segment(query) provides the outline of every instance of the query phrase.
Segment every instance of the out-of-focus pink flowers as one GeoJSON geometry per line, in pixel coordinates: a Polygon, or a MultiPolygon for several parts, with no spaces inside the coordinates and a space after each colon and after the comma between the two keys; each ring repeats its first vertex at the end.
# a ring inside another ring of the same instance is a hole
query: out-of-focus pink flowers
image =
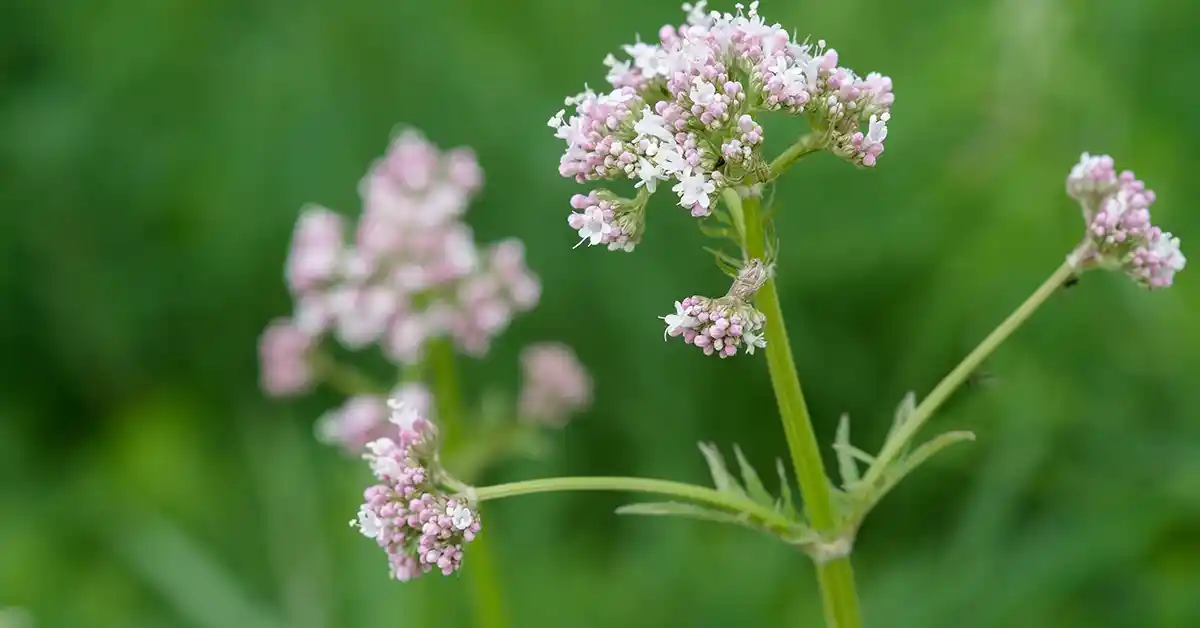
{"type": "Polygon", "coordinates": [[[575,413],[585,409],[590,405],[592,397],[592,381],[571,347],[558,343],[538,343],[526,347],[521,354],[523,381],[519,403],[519,414],[524,419],[552,426],[561,426],[575,413]]]}
{"type": "MultiPolygon", "coordinates": [[[[737,13],[706,12],[706,2],[683,6],[688,15],[686,25],[662,27],[657,45],[640,42],[623,47],[624,59],[611,54],[605,59],[611,91],[598,93],[589,89],[564,101],[574,112],[560,111],[547,123],[568,146],[560,161],[560,175],[580,181],[627,178],[651,194],[664,181],[693,216],[708,216],[722,188],[757,178],[766,165],[758,151],[765,137],[755,116],[770,111],[807,115],[826,148],[857,165],[874,166],[884,149],[893,98],[891,79],[876,73],[861,77],[838,63],[838,54],[821,40],[814,44],[795,41],[780,24],[769,24],[757,11],[758,2],[751,2],[747,13],[739,3],[737,13]]],[[[610,233],[621,233],[601,211],[590,211],[573,203],[580,212],[571,216],[571,227],[591,244],[606,244],[612,250],[632,248],[610,233]]]]}
{"type": "Polygon", "coordinates": [[[463,546],[474,539],[480,530],[479,516],[465,500],[451,496],[442,483],[446,477],[437,460],[437,436],[433,424],[416,414],[414,410],[393,402],[394,413],[390,421],[398,428],[399,439],[382,438],[368,442],[365,456],[378,483],[365,490],[363,503],[355,520],[349,522],[366,537],[374,539],[387,553],[392,577],[405,582],[435,569],[447,576],[460,568],[463,558],[463,546]]]}
{"type": "MultiPolygon", "coordinates": [[[[395,436],[398,427],[388,419],[392,414],[388,399],[375,395],[356,395],[347,399],[342,406],[328,411],[316,422],[317,439],[326,444],[337,446],[352,454],[361,454],[368,442],[381,438],[395,436]]],[[[411,409],[418,415],[432,421],[434,408],[432,395],[426,386],[417,382],[410,382],[399,385],[390,395],[392,402],[411,409]]]]}
{"type": "Polygon", "coordinates": [[[523,246],[514,238],[480,249],[462,216],[483,182],[482,172],[471,150],[461,148],[442,153],[416,131],[404,130],[391,143],[385,155],[373,164],[359,186],[364,208],[356,224],[348,227],[344,218],[324,207],[305,206],[297,222],[286,264],[287,283],[296,303],[291,323],[279,322],[263,337],[263,390],[275,396],[303,391],[310,377],[301,357],[329,333],[349,349],[361,349],[376,343],[395,363],[418,363],[429,340],[449,336],[463,353],[478,356],[486,353],[492,339],[505,329],[515,315],[534,308],[540,296],[540,283],[525,265],[523,246]],[[346,242],[348,230],[354,239],[346,242]]]}
{"type": "Polygon", "coordinates": [[[1152,289],[1171,287],[1176,272],[1183,270],[1187,262],[1180,249],[1180,239],[1152,224],[1150,209],[1156,198],[1154,193],[1130,171],[1117,172],[1112,158],[1106,155],[1094,156],[1084,153],[1067,177],[1067,193],[1080,203],[1087,228],[1084,241],[1068,259],[1077,268],[1101,267],[1121,270],[1141,285],[1152,289]]]}

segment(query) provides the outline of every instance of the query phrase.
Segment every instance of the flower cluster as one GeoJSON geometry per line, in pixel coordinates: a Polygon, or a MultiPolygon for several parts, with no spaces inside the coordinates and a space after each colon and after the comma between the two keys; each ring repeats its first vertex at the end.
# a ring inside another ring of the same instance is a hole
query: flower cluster
{"type": "Polygon", "coordinates": [[[519,412],[523,419],[553,426],[562,426],[572,414],[584,409],[590,404],[592,395],[592,381],[570,347],[557,343],[538,343],[527,347],[522,351],[521,358],[523,381],[519,402],[519,412]]]}
{"type": "Polygon", "coordinates": [[[1185,268],[1186,260],[1180,249],[1180,240],[1151,223],[1150,206],[1155,202],[1155,194],[1129,170],[1117,174],[1112,157],[1094,156],[1084,153],[1067,178],[1067,193],[1081,205],[1086,226],[1085,240],[1070,256],[1071,265],[1079,269],[1099,267],[1121,270],[1141,285],[1150,288],[1165,288],[1172,285],[1175,273],[1185,268]]]}
{"type": "Polygon", "coordinates": [[[358,528],[364,536],[374,539],[387,553],[392,577],[398,580],[407,581],[436,569],[448,576],[461,566],[464,544],[473,540],[480,530],[479,518],[466,501],[449,495],[444,485],[448,480],[437,461],[437,435],[433,424],[418,415],[414,409],[392,402],[393,414],[390,420],[399,431],[398,441],[382,438],[369,442],[364,456],[379,483],[366,489],[363,504],[351,526],[358,528]]]}
{"type": "MultiPolygon", "coordinates": [[[[715,196],[724,186],[761,181],[765,167],[759,149],[765,137],[754,115],[769,111],[806,115],[831,151],[857,164],[872,167],[883,150],[893,96],[890,78],[872,73],[863,78],[838,64],[838,54],[821,40],[815,44],[796,42],[779,24],[769,24],[757,13],[757,1],[750,4],[747,13],[739,3],[736,14],[705,11],[705,2],[683,6],[688,13],[687,24],[660,28],[658,45],[639,42],[624,47],[625,59],[610,55],[605,59],[611,91],[598,93],[589,89],[565,101],[574,112],[560,111],[547,123],[568,146],[560,161],[560,175],[580,181],[628,178],[647,193],[654,193],[660,182],[670,182],[679,202],[696,217],[710,215],[715,196]]],[[[606,240],[614,225],[602,203],[592,200],[571,203],[585,215],[573,214],[570,225],[591,243],[629,250],[616,236],[606,240]]],[[[632,230],[619,229],[633,244],[640,233],[640,204],[632,230]]]]}
{"type": "Polygon", "coordinates": [[[460,350],[475,356],[486,352],[491,339],[505,328],[515,314],[531,309],[540,297],[540,283],[525,265],[522,243],[511,238],[480,251],[462,217],[470,200],[482,185],[482,173],[472,152],[463,148],[442,153],[414,130],[400,132],[381,159],[374,163],[359,186],[364,208],[355,226],[353,242],[346,242],[348,226],[342,216],[320,206],[304,207],[296,225],[286,266],[287,283],[296,303],[293,317],[273,323],[260,341],[263,389],[274,395],[294,394],[305,390],[312,376],[305,360],[308,351],[330,332],[346,347],[356,350],[377,342],[391,360],[408,365],[419,361],[426,343],[435,338],[450,336],[460,350]]]}
{"type": "Polygon", "coordinates": [[[663,338],[682,336],[685,342],[701,348],[706,355],[715,355],[725,358],[735,355],[740,347],[745,347],[746,354],[753,354],[757,348],[763,348],[767,344],[762,335],[766,317],[748,302],[768,278],[769,269],[758,260],[753,260],[739,274],[726,296],[716,299],[699,296],[690,297],[675,303],[676,313],[660,317],[667,325],[663,338]]]}
{"type": "MultiPolygon", "coordinates": [[[[336,446],[352,454],[361,454],[370,442],[393,434],[396,426],[389,421],[389,401],[380,395],[353,395],[339,407],[326,412],[316,423],[316,438],[324,444],[336,446]]],[[[432,395],[426,386],[417,382],[408,382],[397,387],[389,394],[392,402],[410,408],[420,416],[433,420],[434,405],[432,395]]]]}

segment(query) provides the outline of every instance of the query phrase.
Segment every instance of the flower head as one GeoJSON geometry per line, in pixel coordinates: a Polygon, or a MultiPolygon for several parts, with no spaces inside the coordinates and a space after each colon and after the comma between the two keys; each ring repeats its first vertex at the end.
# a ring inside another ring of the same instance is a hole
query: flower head
{"type": "Polygon", "coordinates": [[[590,406],[592,395],[592,380],[570,347],[557,343],[538,343],[526,347],[521,354],[523,381],[519,402],[520,416],[527,420],[554,426],[562,426],[573,414],[590,406]]]}
{"type": "Polygon", "coordinates": [[[461,567],[464,545],[473,540],[480,530],[479,517],[463,499],[450,495],[448,484],[454,483],[440,466],[437,457],[437,435],[433,425],[400,404],[391,403],[396,412],[406,416],[398,421],[411,426],[402,431],[398,441],[383,437],[368,443],[363,458],[367,460],[378,483],[366,489],[363,504],[350,524],[385,550],[393,579],[406,581],[436,569],[447,576],[461,567]]]}
{"type": "Polygon", "coordinates": [[[1152,289],[1171,287],[1176,272],[1183,270],[1187,261],[1180,249],[1180,239],[1152,224],[1150,208],[1157,198],[1131,171],[1116,172],[1113,159],[1107,155],[1093,156],[1085,152],[1067,177],[1067,193],[1080,203],[1086,227],[1085,239],[1070,256],[1069,262],[1079,270],[1095,267],[1120,269],[1141,285],[1152,289]]]}
{"type": "MultiPolygon", "coordinates": [[[[639,42],[623,47],[623,54],[605,57],[611,91],[589,89],[564,101],[568,107],[551,118],[548,124],[567,147],[560,161],[560,175],[582,181],[627,178],[649,193],[655,193],[659,182],[668,181],[680,204],[697,217],[708,216],[713,196],[728,185],[741,184],[762,170],[763,129],[754,117],[765,110],[807,116],[833,152],[858,165],[873,166],[883,151],[894,97],[890,78],[877,73],[861,76],[838,64],[838,54],[821,40],[816,45],[796,41],[781,25],[769,23],[759,14],[757,1],[730,13],[706,11],[706,3],[686,4],[687,24],[660,28],[658,43],[639,42]]],[[[598,217],[574,218],[572,226],[594,245],[603,242],[612,227],[598,217]]]]}
{"type": "Polygon", "coordinates": [[[591,246],[598,245],[606,245],[609,250],[618,250],[631,252],[640,241],[644,230],[644,215],[645,209],[644,196],[634,200],[620,198],[605,190],[598,190],[585,195],[577,194],[571,198],[571,206],[575,211],[568,216],[568,225],[577,232],[581,239],[579,244],[586,242],[591,246]]]}
{"type": "MultiPolygon", "coordinates": [[[[461,351],[476,356],[486,352],[492,339],[518,314],[534,307],[541,293],[538,281],[525,265],[521,242],[512,240],[480,248],[462,217],[483,182],[482,172],[472,151],[463,148],[441,151],[414,130],[402,130],[392,141],[386,153],[374,162],[359,186],[364,209],[351,230],[352,241],[347,243],[343,218],[322,207],[306,206],[297,223],[287,264],[288,285],[296,298],[294,322],[316,345],[327,332],[352,350],[376,344],[395,362],[410,364],[418,361],[430,340],[449,336],[461,351]]],[[[279,377],[271,381],[273,389],[287,390],[279,377]]]]}

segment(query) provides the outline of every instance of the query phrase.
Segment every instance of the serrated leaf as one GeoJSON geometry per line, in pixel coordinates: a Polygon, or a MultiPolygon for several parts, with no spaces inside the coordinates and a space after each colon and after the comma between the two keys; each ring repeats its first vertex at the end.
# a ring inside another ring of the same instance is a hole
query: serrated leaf
{"type": "Polygon", "coordinates": [[[848,414],[843,414],[840,419],[836,433],[834,449],[837,456],[843,488],[850,492],[860,482],[861,478],[852,450],[853,448],[850,442],[850,423],[848,414]]]}
{"type": "MultiPolygon", "coordinates": [[[[780,481],[780,493],[781,505],[785,513],[790,515],[794,520],[799,514],[794,503],[789,479],[782,459],[776,458],[776,468],[780,481]]],[[[779,505],[776,510],[780,510],[779,505]]]]}
{"type": "Polygon", "coordinates": [[[743,485],[747,494],[757,502],[769,508],[773,508],[776,500],[765,487],[760,478],[739,447],[734,445],[734,450],[741,472],[743,485]]]}
{"type": "Polygon", "coordinates": [[[660,516],[673,516],[747,526],[752,524],[750,517],[744,513],[733,513],[681,502],[650,502],[646,503],[627,504],[616,509],[616,513],[623,515],[660,516]]]}
{"type": "Polygon", "coordinates": [[[724,459],[719,450],[713,443],[699,443],[699,447],[708,465],[715,487],[718,491],[736,495],[744,498],[749,499],[745,492],[734,477],[730,473],[726,467],[724,459]]]}

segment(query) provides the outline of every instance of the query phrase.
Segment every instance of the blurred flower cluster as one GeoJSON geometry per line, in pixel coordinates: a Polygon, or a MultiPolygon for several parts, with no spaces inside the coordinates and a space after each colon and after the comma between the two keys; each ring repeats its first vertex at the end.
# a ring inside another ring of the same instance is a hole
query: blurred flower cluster
{"type": "Polygon", "coordinates": [[[1108,155],[1093,156],[1085,152],[1067,177],[1067,193],[1081,205],[1086,228],[1084,240],[1068,260],[1079,270],[1095,267],[1121,270],[1141,285],[1152,289],[1171,287],[1176,272],[1183,270],[1187,262],[1180,249],[1180,239],[1152,224],[1150,207],[1156,200],[1155,194],[1129,170],[1117,173],[1113,159],[1108,155]]]}
{"type": "Polygon", "coordinates": [[[592,381],[571,348],[556,342],[531,343],[521,353],[522,387],[516,397],[486,393],[478,406],[463,409],[454,371],[454,352],[481,358],[516,314],[533,309],[540,297],[540,283],[526,266],[522,242],[513,238],[480,248],[463,216],[482,184],[483,173],[471,150],[463,148],[442,152],[415,130],[401,130],[360,182],[362,212],[354,223],[324,206],[304,206],[295,227],[285,267],[286,284],[293,299],[293,315],[270,322],[259,341],[261,387],[269,396],[286,397],[306,392],[317,382],[329,383],[346,397],[341,405],[321,415],[315,426],[318,440],[367,459],[378,483],[367,489],[355,526],[387,551],[393,577],[404,581],[434,570],[449,574],[460,568],[463,546],[479,532],[479,517],[459,494],[469,489],[443,467],[445,461],[466,480],[500,459],[542,451],[542,427],[560,427],[592,402],[592,381]],[[376,347],[391,364],[383,381],[340,360],[326,340],[352,352],[376,347]],[[433,421],[442,420],[443,438],[433,421]]]}
{"type": "Polygon", "coordinates": [[[492,338],[505,329],[515,314],[535,307],[540,295],[540,283],[525,266],[523,244],[513,238],[484,248],[477,247],[470,228],[461,218],[482,183],[482,172],[471,150],[461,148],[442,153],[414,130],[403,131],[393,140],[386,154],[372,166],[359,186],[364,208],[347,243],[348,224],[340,215],[320,206],[305,206],[296,225],[286,266],[287,283],[295,302],[293,317],[273,323],[263,340],[264,387],[270,394],[285,395],[303,391],[312,378],[301,356],[329,333],[350,350],[376,343],[392,361],[403,364],[418,364],[429,341],[449,335],[459,350],[476,357],[485,354],[492,338]]]}
{"type": "Polygon", "coordinates": [[[607,56],[609,92],[588,90],[565,100],[573,112],[560,111],[547,123],[568,146],[560,161],[559,173],[578,182],[626,178],[643,191],[636,199],[624,200],[603,191],[573,198],[569,224],[589,244],[604,244],[613,250],[631,251],[641,238],[646,200],[663,181],[677,195],[679,204],[698,217],[711,215],[717,194],[725,187],[764,181],[767,169],[760,150],[765,135],[755,116],[763,112],[778,111],[793,115],[806,114],[823,147],[858,165],[873,166],[883,150],[893,97],[890,79],[874,72],[863,78],[838,63],[838,53],[821,42],[796,42],[782,26],[768,23],[757,11],[757,1],[746,12],[740,3],[735,14],[705,11],[705,2],[683,5],[688,15],[685,25],[661,27],[658,45],[638,42],[623,47],[624,57],[607,56]]]}

